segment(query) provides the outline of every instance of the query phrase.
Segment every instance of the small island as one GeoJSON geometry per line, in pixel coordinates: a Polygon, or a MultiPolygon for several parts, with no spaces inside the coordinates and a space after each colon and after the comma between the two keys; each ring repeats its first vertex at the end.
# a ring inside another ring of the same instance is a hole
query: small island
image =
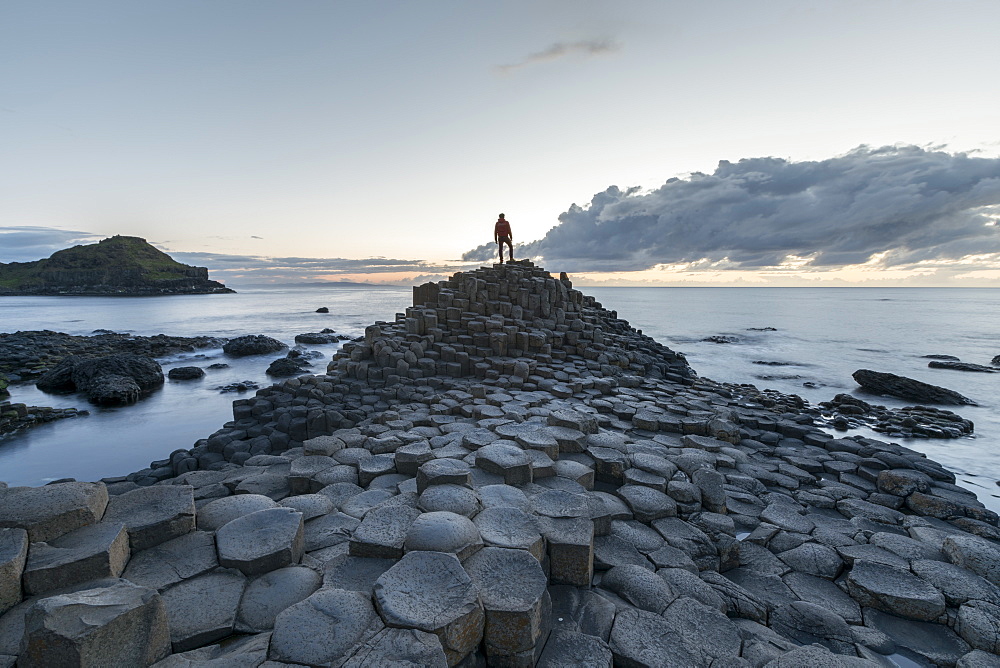
{"type": "Polygon", "coordinates": [[[208,277],[208,269],[179,263],[141,238],[117,235],[93,244],[76,246],[56,252],[51,257],[31,262],[0,264],[0,296],[50,295],[69,296],[137,296],[234,293],[235,291],[208,277]]]}

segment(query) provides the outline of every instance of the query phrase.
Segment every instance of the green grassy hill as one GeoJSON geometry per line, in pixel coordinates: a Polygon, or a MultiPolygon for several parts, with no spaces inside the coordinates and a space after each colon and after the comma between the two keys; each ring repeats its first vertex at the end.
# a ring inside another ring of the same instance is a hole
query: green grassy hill
{"type": "Polygon", "coordinates": [[[54,253],[51,257],[33,262],[0,264],[0,294],[178,294],[232,292],[220,283],[208,279],[208,269],[180,264],[139,237],[115,236],[94,244],[77,246],[54,253]]]}

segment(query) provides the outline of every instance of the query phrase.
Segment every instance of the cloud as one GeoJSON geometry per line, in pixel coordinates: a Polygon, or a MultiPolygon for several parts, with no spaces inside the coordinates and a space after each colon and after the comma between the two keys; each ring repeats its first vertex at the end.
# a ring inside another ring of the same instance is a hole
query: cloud
{"type": "Polygon", "coordinates": [[[233,286],[239,283],[306,282],[330,279],[335,276],[356,277],[360,275],[372,275],[372,281],[380,274],[395,274],[410,272],[420,275],[467,270],[467,265],[444,266],[420,260],[377,258],[350,259],[346,258],[273,257],[211,253],[207,252],[167,252],[180,263],[209,267],[211,278],[226,281],[233,286]]]}
{"type": "Polygon", "coordinates": [[[610,40],[602,40],[593,39],[571,42],[557,42],[542,50],[528,55],[519,61],[509,64],[497,66],[498,71],[505,74],[524,67],[543,63],[575,55],[581,55],[585,57],[598,56],[618,51],[622,47],[617,43],[610,40]]]}
{"type": "MultiPolygon", "coordinates": [[[[672,178],[654,191],[622,190],[615,186],[595,195],[586,208],[573,204],[541,240],[521,245],[516,255],[541,256],[564,271],[623,271],[647,269],[660,265],[719,263],[722,269],[750,270],[795,262],[802,270],[820,270],[877,261],[881,266],[893,267],[1000,252],[1000,160],[910,146],[872,148],[864,145],[841,156],[814,162],[794,162],[772,157],[743,159],[737,162],[721,161],[713,174],[694,173],[686,178],[672,178]]],[[[491,243],[463,254],[466,261],[486,259],[485,250],[496,251],[491,243]]]]}
{"type": "Polygon", "coordinates": [[[47,258],[53,253],[73,245],[97,241],[101,236],[88,232],[47,227],[25,226],[0,226],[0,262],[27,262],[47,258]]]}

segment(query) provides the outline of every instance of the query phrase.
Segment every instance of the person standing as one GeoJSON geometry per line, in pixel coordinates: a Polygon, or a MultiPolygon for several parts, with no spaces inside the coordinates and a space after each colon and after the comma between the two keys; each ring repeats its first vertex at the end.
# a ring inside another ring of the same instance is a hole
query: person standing
{"type": "Polygon", "coordinates": [[[503,264],[503,249],[505,243],[508,248],[508,254],[509,262],[513,262],[512,235],[510,225],[506,219],[504,213],[500,213],[495,226],[494,234],[495,240],[498,244],[499,256],[500,263],[503,264]]]}

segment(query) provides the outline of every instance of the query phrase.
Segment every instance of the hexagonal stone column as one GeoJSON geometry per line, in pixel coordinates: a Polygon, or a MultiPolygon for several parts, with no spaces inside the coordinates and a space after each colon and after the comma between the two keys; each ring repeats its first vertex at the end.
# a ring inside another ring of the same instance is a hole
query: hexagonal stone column
{"type": "Polygon", "coordinates": [[[384,625],[376,613],[368,596],[360,592],[323,588],[302,601],[286,609],[277,616],[270,646],[269,658],[274,661],[312,665],[339,665],[362,645],[383,629],[384,625]]]}
{"type": "Polygon", "coordinates": [[[220,565],[238,569],[246,575],[255,575],[300,562],[304,548],[304,534],[302,514],[288,508],[279,507],[254,512],[231,521],[217,531],[216,540],[220,565]]]}
{"type": "Polygon", "coordinates": [[[136,550],[146,549],[193,531],[195,527],[195,507],[192,487],[184,485],[157,485],[133,490],[110,499],[104,518],[105,522],[119,522],[125,524],[128,531],[131,549],[136,550]]]}
{"type": "Polygon", "coordinates": [[[28,533],[22,528],[2,528],[0,532],[0,615],[22,600],[22,587],[21,580],[24,567],[26,563],[28,548],[28,533]]]}
{"type": "Polygon", "coordinates": [[[480,551],[465,562],[464,567],[479,588],[486,617],[484,637],[487,656],[491,665],[508,666],[534,666],[550,629],[551,600],[547,590],[547,579],[538,561],[524,550],[489,547],[480,551]]]}
{"type": "Polygon", "coordinates": [[[101,483],[69,482],[39,487],[22,487],[0,488],[0,527],[16,527],[24,529],[28,532],[30,542],[44,542],[86,525],[95,523],[101,519],[108,505],[109,499],[105,485],[101,483]]]}
{"type": "Polygon", "coordinates": [[[349,552],[352,556],[363,557],[399,559],[403,554],[404,543],[411,525],[421,513],[418,509],[400,505],[377,507],[368,512],[355,530],[349,544],[349,552]]]}
{"type": "Polygon", "coordinates": [[[585,518],[554,518],[541,516],[539,520],[539,527],[547,542],[550,565],[550,579],[553,584],[569,584],[577,586],[589,586],[593,577],[594,545],[594,522],[585,518]]]}
{"type": "Polygon", "coordinates": [[[406,551],[433,551],[455,554],[462,562],[483,547],[483,542],[477,527],[468,517],[447,511],[422,513],[412,524],[408,530],[404,546],[406,551]]]}
{"type": "Polygon", "coordinates": [[[32,544],[23,578],[25,590],[32,595],[100,578],[116,578],[121,575],[130,556],[128,535],[123,524],[102,522],[75,530],[49,542],[32,544]]]}
{"type": "Polygon", "coordinates": [[[461,460],[442,458],[429,461],[421,465],[416,474],[418,493],[422,493],[428,486],[446,484],[454,484],[470,486],[470,466],[461,460]]]}
{"type": "Polygon", "coordinates": [[[531,458],[522,448],[506,443],[493,443],[483,447],[476,452],[476,466],[483,470],[503,477],[505,484],[519,486],[532,482],[532,475],[531,458]]]}
{"type": "Polygon", "coordinates": [[[473,521],[478,529],[485,545],[497,547],[526,550],[541,563],[544,556],[545,544],[534,517],[517,508],[502,506],[486,508],[477,515],[473,521]]]}
{"type": "Polygon", "coordinates": [[[377,608],[388,626],[400,628],[412,628],[436,634],[440,639],[450,666],[455,665],[476,648],[483,636],[485,618],[478,588],[453,554],[420,551],[408,553],[376,581],[374,595],[377,608]]]}
{"type": "Polygon", "coordinates": [[[70,665],[83,667],[116,666],[148,666],[170,654],[170,634],[165,607],[161,597],[153,590],[135,585],[125,580],[118,580],[107,586],[43,598],[31,607],[26,616],[22,651],[17,664],[26,668],[45,668],[70,665]]]}

